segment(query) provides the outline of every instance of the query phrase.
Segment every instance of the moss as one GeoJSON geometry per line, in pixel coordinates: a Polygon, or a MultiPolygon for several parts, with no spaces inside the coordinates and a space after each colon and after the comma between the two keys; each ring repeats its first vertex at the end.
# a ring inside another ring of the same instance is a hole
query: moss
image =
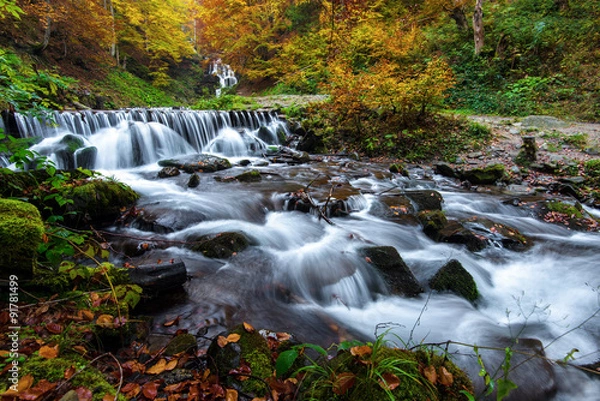
{"type": "Polygon", "coordinates": [[[213,237],[209,236],[201,237],[198,242],[191,246],[192,251],[200,252],[205,256],[211,258],[230,258],[234,253],[239,252],[245,249],[249,246],[249,241],[243,234],[235,232],[225,232],[213,237]]]}
{"type": "Polygon", "coordinates": [[[505,169],[504,165],[500,164],[493,164],[482,168],[476,168],[462,172],[461,179],[469,181],[472,185],[479,185],[494,184],[504,178],[505,174],[505,169]]]}
{"type": "MultiPolygon", "coordinates": [[[[109,394],[114,397],[115,393],[115,389],[97,369],[89,364],[89,362],[76,354],[72,354],[67,357],[60,357],[52,359],[46,359],[39,356],[31,356],[23,365],[22,376],[29,374],[34,377],[36,382],[42,379],[45,379],[53,383],[64,380],[65,371],[72,367],[76,368],[80,373],[72,377],[71,381],[72,387],[76,388],[81,386],[90,389],[93,395],[93,400],[98,401],[102,400],[105,395],[109,394]]],[[[125,398],[120,394],[118,400],[125,400],[125,398]]]]}
{"type": "Polygon", "coordinates": [[[418,216],[419,220],[423,226],[423,232],[431,238],[437,241],[439,238],[439,232],[449,223],[443,211],[439,210],[435,210],[431,211],[426,210],[419,213],[418,216]]]}
{"type": "Polygon", "coordinates": [[[73,204],[68,206],[67,211],[72,212],[77,212],[77,218],[71,220],[71,223],[81,224],[82,223],[111,223],[120,216],[121,209],[134,203],[139,197],[133,190],[124,184],[108,180],[95,179],[78,186],[71,188],[64,196],[73,200],[73,204]]]}
{"type": "Polygon", "coordinates": [[[256,170],[252,170],[245,172],[236,176],[235,178],[240,182],[257,182],[262,180],[261,176],[260,171],[256,170]]]}
{"type": "Polygon", "coordinates": [[[476,284],[472,276],[464,268],[460,262],[456,260],[451,260],[438,271],[431,279],[429,283],[431,288],[437,291],[450,291],[472,302],[476,300],[479,296],[476,284]]]}
{"type": "Polygon", "coordinates": [[[552,200],[546,203],[546,207],[549,211],[558,213],[563,214],[567,216],[571,216],[579,219],[584,218],[581,205],[578,202],[575,206],[564,202],[552,200]]]}
{"type": "Polygon", "coordinates": [[[584,167],[584,172],[589,176],[595,178],[600,178],[600,159],[593,159],[585,162],[584,167]]]}
{"type": "Polygon", "coordinates": [[[36,259],[36,251],[42,240],[42,236],[44,232],[44,228],[39,211],[35,206],[27,203],[15,200],[0,199],[0,259],[2,262],[0,269],[6,278],[9,274],[16,274],[23,278],[27,278],[32,277],[36,259]]]}

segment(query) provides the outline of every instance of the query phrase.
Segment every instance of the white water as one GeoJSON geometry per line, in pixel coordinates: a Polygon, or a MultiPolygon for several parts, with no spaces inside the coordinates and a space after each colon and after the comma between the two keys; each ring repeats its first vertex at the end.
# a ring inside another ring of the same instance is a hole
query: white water
{"type": "MultiPolygon", "coordinates": [[[[418,169],[410,179],[384,174],[385,166],[364,165],[343,160],[331,160],[315,165],[251,167],[260,169],[264,180],[256,184],[218,183],[213,177],[243,172],[243,167],[219,173],[202,175],[200,187],[191,190],[185,186],[185,177],[156,180],[157,159],[201,150],[256,160],[246,140],[260,148],[265,142],[257,139],[257,128],[233,129],[231,119],[207,135],[185,135],[158,123],[114,119],[117,125],[96,129],[84,138],[98,149],[97,167],[130,185],[143,196],[137,207],[152,210],[152,206],[177,215],[174,233],[163,235],[126,228],[122,233],[178,241],[229,231],[243,232],[251,241],[251,247],[228,260],[214,261],[177,246],[143,256],[138,263],[155,258],[182,257],[194,278],[186,286],[187,304],[167,306],[163,316],[183,314],[190,328],[196,327],[215,314],[233,324],[246,320],[257,327],[294,332],[304,341],[321,343],[355,336],[372,340],[378,324],[389,323],[389,340],[409,344],[454,342],[503,348],[507,340],[533,338],[541,341],[550,360],[562,360],[576,347],[575,364],[586,364],[600,360],[599,272],[600,234],[573,231],[537,220],[526,211],[502,203],[503,197],[462,191],[439,177],[425,180],[418,169]],[[386,209],[376,194],[394,186],[404,189],[435,188],[444,196],[443,209],[450,218],[480,216],[516,228],[535,243],[527,252],[513,252],[495,244],[476,254],[461,246],[436,243],[423,234],[419,225],[391,221],[380,211],[386,209]],[[449,259],[458,259],[474,278],[481,296],[474,305],[450,293],[426,292],[415,299],[389,295],[381,277],[357,251],[363,246],[386,245],[395,247],[426,290],[428,280],[449,259]],[[327,193],[337,176],[367,194],[354,197],[355,211],[348,218],[333,218],[333,226],[314,215],[282,211],[286,192],[305,187],[323,173],[332,177],[321,189],[313,184],[314,193],[327,193]],[[135,140],[144,146],[133,146],[135,140]]],[[[557,396],[537,398],[569,401],[598,399],[600,382],[573,369],[565,370],[553,364],[558,390],[557,396]]],[[[515,381],[523,388],[543,386],[548,380],[539,366],[525,364],[515,381]]],[[[471,348],[455,345],[449,351],[471,356],[457,357],[457,362],[471,373],[476,384],[478,367],[471,348]]],[[[523,394],[518,399],[533,399],[523,394]]]]}

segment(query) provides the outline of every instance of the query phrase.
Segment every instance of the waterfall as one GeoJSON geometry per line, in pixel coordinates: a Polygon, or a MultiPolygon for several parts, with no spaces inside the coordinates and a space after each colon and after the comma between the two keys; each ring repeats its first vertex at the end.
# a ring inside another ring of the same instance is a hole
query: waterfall
{"type": "Polygon", "coordinates": [[[269,145],[278,144],[281,138],[288,135],[287,124],[273,112],[263,111],[226,111],[159,108],[150,109],[134,108],[112,111],[94,111],[90,110],[61,112],[55,111],[43,118],[15,113],[15,121],[19,131],[18,136],[25,138],[40,137],[44,139],[32,149],[51,158],[59,168],[71,168],[78,167],[108,169],[128,168],[153,163],[161,159],[193,153],[216,153],[224,156],[235,157],[258,155],[269,145]],[[74,153],[81,154],[77,158],[74,153]]]}
{"type": "Polygon", "coordinates": [[[218,77],[220,85],[220,87],[216,92],[216,97],[220,96],[223,88],[227,88],[236,85],[238,81],[232,68],[227,64],[223,64],[220,59],[211,64],[210,70],[210,74],[218,77]]]}

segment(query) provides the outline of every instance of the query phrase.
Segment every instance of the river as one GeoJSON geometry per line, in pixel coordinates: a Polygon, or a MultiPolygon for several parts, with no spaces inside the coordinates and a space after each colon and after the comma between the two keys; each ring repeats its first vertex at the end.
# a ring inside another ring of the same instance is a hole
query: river
{"type": "Polygon", "coordinates": [[[514,400],[593,400],[600,394],[600,379],[554,361],[575,357],[570,362],[581,366],[600,360],[600,263],[600,235],[545,222],[507,201],[516,195],[497,190],[479,192],[462,188],[459,183],[435,174],[427,167],[411,166],[408,176],[390,173],[388,165],[331,156],[313,156],[310,163],[277,163],[262,156],[287,132],[286,124],[273,114],[154,110],[61,116],[59,128],[39,129],[24,120],[20,122],[28,137],[42,134],[47,138],[35,148],[53,156],[53,145],[68,132],[77,134],[98,151],[92,167],[129,185],[142,196],[136,207],[153,216],[158,226],[169,228],[151,231],[140,225],[110,228],[112,232],[136,238],[141,243],[164,244],[132,258],[120,257],[113,262],[140,264],[176,258],[185,262],[189,278],[182,291],[173,291],[146,310],[154,315],[156,333],[169,333],[182,328],[212,336],[227,327],[245,321],[257,327],[294,333],[300,341],[325,345],[351,338],[370,340],[384,332],[390,342],[408,347],[442,344],[457,363],[469,373],[481,392],[480,368],[473,346],[477,346],[489,373],[498,370],[508,345],[528,353],[543,352],[548,359],[513,355],[511,379],[520,387],[508,398],[514,400]],[[410,191],[435,189],[443,198],[442,208],[449,219],[485,219],[515,228],[534,244],[522,252],[508,249],[492,240],[482,251],[469,251],[464,245],[435,242],[426,235],[417,220],[396,201],[410,191]],[[398,251],[425,291],[417,297],[393,296],[381,275],[359,251],[366,246],[392,246],[398,251]],[[159,160],[200,152],[226,157],[234,164],[231,169],[201,174],[199,187],[188,188],[189,173],[159,180],[159,160]],[[481,297],[473,303],[453,294],[431,291],[427,281],[451,259],[459,260],[475,281],[481,297]],[[245,234],[251,246],[227,259],[211,259],[177,244],[200,236],[234,231],[245,234]],[[319,204],[343,199],[347,215],[325,219],[315,213],[288,211],[290,194],[304,189],[319,204]],[[251,169],[260,172],[261,181],[246,183],[228,179],[251,169]],[[182,324],[174,329],[161,324],[180,315],[182,324]]]}

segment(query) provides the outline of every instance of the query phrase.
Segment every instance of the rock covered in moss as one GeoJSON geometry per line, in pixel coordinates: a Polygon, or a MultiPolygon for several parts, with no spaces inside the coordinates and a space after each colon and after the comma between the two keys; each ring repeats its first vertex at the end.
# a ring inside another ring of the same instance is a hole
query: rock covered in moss
{"type": "Polygon", "coordinates": [[[199,238],[190,248],[196,252],[200,252],[205,256],[211,258],[229,258],[235,253],[239,252],[247,248],[250,244],[248,238],[243,234],[236,232],[225,232],[215,235],[217,236],[204,236],[199,238]]]}
{"type": "Polygon", "coordinates": [[[272,376],[274,369],[274,365],[267,341],[259,332],[247,325],[239,325],[230,331],[221,333],[210,345],[207,352],[210,370],[219,376],[228,386],[233,387],[245,393],[257,396],[263,396],[269,391],[264,380],[272,376]],[[243,375],[229,374],[233,371],[243,373],[243,375]]]}
{"type": "Polygon", "coordinates": [[[439,192],[432,190],[414,190],[410,191],[406,191],[405,194],[410,200],[416,204],[418,210],[442,210],[443,197],[439,192]]]}
{"type": "Polygon", "coordinates": [[[458,260],[453,259],[447,263],[430,279],[429,284],[432,289],[440,292],[449,291],[454,293],[472,302],[474,302],[479,296],[476,284],[472,276],[462,265],[458,260]]]}
{"type": "Polygon", "coordinates": [[[182,353],[188,353],[194,354],[197,349],[197,341],[195,336],[191,334],[187,333],[183,333],[176,336],[171,340],[164,350],[164,355],[171,356],[182,353]]]}
{"type": "Polygon", "coordinates": [[[491,185],[495,184],[500,181],[504,178],[506,173],[504,165],[500,164],[493,164],[480,168],[476,168],[460,172],[460,179],[465,180],[474,185],[491,185]]]}
{"type": "Polygon", "coordinates": [[[3,277],[7,277],[11,274],[17,275],[20,279],[32,277],[36,259],[36,251],[42,240],[42,236],[44,232],[44,226],[38,209],[34,206],[30,204],[16,200],[0,199],[0,262],[0,270],[3,274],[3,277]]]}
{"type": "Polygon", "coordinates": [[[138,198],[138,194],[125,184],[110,180],[95,179],[87,181],[80,185],[74,186],[67,191],[63,196],[73,200],[72,204],[67,205],[67,212],[75,212],[75,216],[66,216],[69,223],[76,226],[97,225],[101,225],[112,224],[121,214],[122,209],[130,207],[138,198]]]}
{"type": "Polygon", "coordinates": [[[448,220],[442,211],[423,211],[418,216],[423,226],[423,232],[432,239],[437,242],[441,242],[465,245],[470,251],[475,252],[484,249],[488,244],[485,237],[476,233],[469,229],[464,227],[459,221],[453,220],[448,220]]]}
{"type": "Polygon", "coordinates": [[[377,247],[369,247],[363,248],[359,251],[384,276],[386,282],[394,293],[412,297],[414,297],[424,291],[421,286],[410,269],[403,260],[395,248],[391,246],[379,246],[377,247]]]}

